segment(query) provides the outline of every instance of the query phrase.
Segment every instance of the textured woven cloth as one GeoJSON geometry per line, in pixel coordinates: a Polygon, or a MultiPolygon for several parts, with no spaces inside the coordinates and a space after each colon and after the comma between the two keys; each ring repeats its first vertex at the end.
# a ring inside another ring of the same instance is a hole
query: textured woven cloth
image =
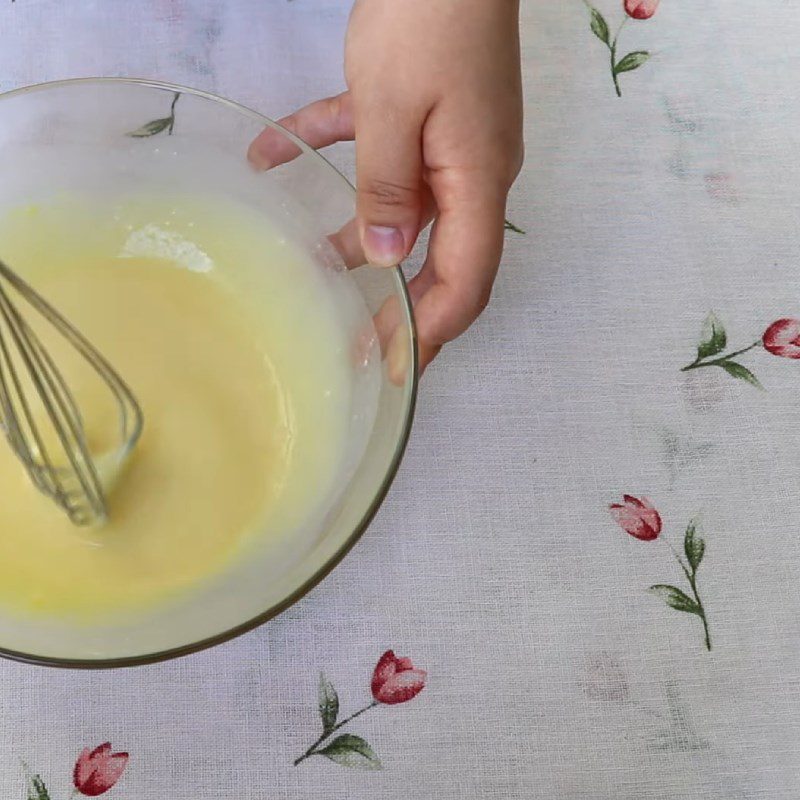
{"type": "MultiPolygon", "coordinates": [[[[118,781],[106,795],[121,800],[486,798],[532,800],[795,800],[800,796],[800,440],[796,422],[800,399],[800,272],[800,105],[796,102],[800,60],[800,4],[791,0],[758,11],[746,0],[714,0],[698,5],[665,0],[650,19],[627,22],[614,48],[618,97],[608,56],[624,12],[621,0],[597,0],[595,15],[579,0],[525,0],[523,11],[527,162],[509,203],[508,218],[527,234],[511,233],[492,304],[476,326],[443,353],[423,382],[414,436],[396,484],[368,534],[324,583],[278,619],[239,640],[179,661],[125,671],[81,674],[0,662],[0,796],[66,799],[76,776],[87,791],[118,781]],[[356,737],[293,765],[322,733],[318,701],[319,672],[326,673],[323,714],[331,728],[337,690],[340,720],[384,698],[335,732],[356,737]],[[107,751],[78,754],[107,741],[130,757],[111,759],[107,751]],[[413,662],[386,659],[372,680],[376,661],[386,649],[413,662]]],[[[0,87],[82,75],[132,75],[180,82],[226,95],[274,116],[342,88],[341,52],[347,0],[17,0],[0,8],[0,87]]],[[[340,146],[333,160],[352,176],[352,150],[340,146]]]]}

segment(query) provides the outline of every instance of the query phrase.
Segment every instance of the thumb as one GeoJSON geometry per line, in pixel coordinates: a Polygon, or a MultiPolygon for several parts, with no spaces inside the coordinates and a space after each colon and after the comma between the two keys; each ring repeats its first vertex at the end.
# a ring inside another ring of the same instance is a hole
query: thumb
{"type": "Polygon", "coordinates": [[[420,228],[423,202],[422,158],[422,119],[415,121],[412,115],[393,110],[388,112],[385,107],[360,114],[356,107],[356,143],[357,211],[360,235],[364,252],[370,265],[386,267],[395,266],[407,256],[413,246],[420,228]]]}

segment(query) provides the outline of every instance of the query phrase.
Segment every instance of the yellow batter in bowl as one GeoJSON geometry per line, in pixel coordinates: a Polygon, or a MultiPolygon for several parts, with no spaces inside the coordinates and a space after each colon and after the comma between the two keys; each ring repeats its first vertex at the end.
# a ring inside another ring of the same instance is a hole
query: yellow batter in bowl
{"type": "MultiPolygon", "coordinates": [[[[199,586],[245,555],[255,540],[292,536],[335,489],[347,437],[350,351],[319,267],[247,209],[219,199],[140,196],[93,199],[67,196],[8,212],[0,221],[0,256],[54,305],[107,357],[135,392],[145,414],[145,429],[128,467],[109,497],[110,520],[100,528],[78,529],[32,486],[8,447],[0,441],[0,605],[15,612],[84,621],[145,609],[199,586]]],[[[93,448],[101,449],[113,417],[94,395],[95,388],[62,353],[64,373],[73,380],[93,448]]]]}

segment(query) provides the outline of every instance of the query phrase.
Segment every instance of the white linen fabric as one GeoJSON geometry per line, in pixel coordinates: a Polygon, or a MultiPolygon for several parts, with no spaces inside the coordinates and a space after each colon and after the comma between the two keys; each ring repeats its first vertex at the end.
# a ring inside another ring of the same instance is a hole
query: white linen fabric
{"type": "MultiPolygon", "coordinates": [[[[507,800],[796,800],[800,791],[800,434],[800,362],[790,357],[794,328],[777,320],[800,318],[800,103],[800,3],[792,0],[759,8],[743,0],[713,0],[697,5],[664,0],[651,19],[628,22],[619,36],[618,55],[647,50],[650,60],[618,75],[622,96],[615,95],[607,46],[590,29],[590,12],[580,0],[524,0],[522,14],[528,160],[509,201],[508,218],[527,234],[511,233],[491,306],[470,332],[445,350],[423,381],[415,430],[400,474],[376,521],[355,549],[324,583],[279,618],[236,641],[181,660],[130,670],[90,673],[0,663],[0,792],[5,799],[28,796],[27,769],[42,776],[52,800],[69,796],[77,753],[108,741],[131,758],[108,797],[134,800],[483,798],[507,800]],[[407,703],[377,706],[342,729],[368,741],[384,769],[354,770],[319,755],[292,765],[320,734],[316,686],[322,670],[339,691],[342,718],[369,703],[371,670],[389,648],[428,672],[425,689],[407,703]],[[695,517],[706,551],[694,574],[713,649],[707,650],[696,596],[668,544],[683,558],[686,528],[695,517]],[[767,340],[730,361],[682,372],[696,358],[703,322],[712,310],[727,332],[727,343],[707,329],[706,362],[767,340]]],[[[277,118],[300,104],[340,91],[347,0],[17,0],[0,7],[0,89],[85,74],[158,78],[214,91],[277,118]]],[[[595,0],[612,34],[624,17],[621,0],[595,0]]],[[[353,177],[352,146],[337,146],[332,160],[353,177]]]]}

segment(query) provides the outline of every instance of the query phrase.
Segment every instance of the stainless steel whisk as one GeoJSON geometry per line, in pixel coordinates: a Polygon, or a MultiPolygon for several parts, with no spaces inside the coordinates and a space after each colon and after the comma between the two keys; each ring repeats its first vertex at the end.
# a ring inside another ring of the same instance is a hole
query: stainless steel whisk
{"type": "Polygon", "coordinates": [[[137,442],[143,428],[143,413],[131,390],[109,363],[77,329],[8,266],[0,260],[0,424],[11,447],[37,488],[56,502],[74,524],[84,526],[104,521],[108,514],[106,496],[109,470],[118,471],[137,442]],[[102,381],[117,403],[119,415],[119,446],[96,458],[91,453],[80,409],[73,393],[58,366],[12,298],[9,288],[31,309],[47,322],[83,359],[102,381]],[[34,392],[44,413],[36,415],[30,392],[34,392]]]}

